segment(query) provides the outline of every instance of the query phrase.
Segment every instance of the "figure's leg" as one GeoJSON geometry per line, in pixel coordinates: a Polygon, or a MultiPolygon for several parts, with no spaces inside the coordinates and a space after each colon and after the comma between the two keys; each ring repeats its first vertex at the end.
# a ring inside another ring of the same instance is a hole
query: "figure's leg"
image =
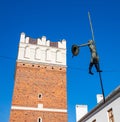
{"type": "Polygon", "coordinates": [[[99,64],[100,63],[95,63],[95,67],[97,72],[102,72],[100,69],[99,64]]]}
{"type": "Polygon", "coordinates": [[[89,67],[89,74],[93,75],[95,73],[92,73],[91,68],[92,70],[93,63],[90,62],[89,67]]]}

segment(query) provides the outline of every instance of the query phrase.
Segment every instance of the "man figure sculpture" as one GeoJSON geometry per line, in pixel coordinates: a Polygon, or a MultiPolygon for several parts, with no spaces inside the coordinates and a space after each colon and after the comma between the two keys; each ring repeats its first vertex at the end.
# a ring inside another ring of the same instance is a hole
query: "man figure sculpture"
{"type": "Polygon", "coordinates": [[[82,44],[78,46],[79,45],[74,45],[72,46],[72,50],[73,56],[77,56],[79,52],[79,48],[81,47],[88,46],[90,50],[91,54],[91,60],[89,66],[89,72],[92,76],[93,74],[92,70],[91,72],[93,65],[94,65],[96,69],[97,72],[102,72],[99,68],[99,57],[98,57],[95,44],[93,40],[89,40],[88,43],[82,44]]]}
{"type": "Polygon", "coordinates": [[[89,40],[88,42],[88,46],[90,50],[91,54],[91,60],[89,66],[89,72],[92,76],[93,74],[94,73],[91,71],[94,64],[97,72],[101,72],[101,70],[99,68],[99,58],[96,51],[96,47],[94,41],[93,40],[89,40]]]}

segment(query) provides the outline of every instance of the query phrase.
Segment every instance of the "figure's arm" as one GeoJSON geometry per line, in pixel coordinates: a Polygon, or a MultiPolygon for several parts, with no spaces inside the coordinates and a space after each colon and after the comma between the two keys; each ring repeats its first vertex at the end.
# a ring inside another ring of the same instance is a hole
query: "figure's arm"
{"type": "Polygon", "coordinates": [[[91,41],[87,41],[89,42],[84,44],[79,45],[79,47],[82,47],[91,45],[95,45],[94,41],[93,40],[89,40],[91,41]]]}
{"type": "Polygon", "coordinates": [[[79,47],[82,47],[87,46],[91,43],[87,43],[79,45],[79,47]]]}

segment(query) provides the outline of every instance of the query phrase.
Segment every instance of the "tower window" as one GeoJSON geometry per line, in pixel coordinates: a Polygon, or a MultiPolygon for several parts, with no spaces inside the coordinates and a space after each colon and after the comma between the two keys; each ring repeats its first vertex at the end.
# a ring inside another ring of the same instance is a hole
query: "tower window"
{"type": "Polygon", "coordinates": [[[38,94],[38,99],[42,99],[42,94],[38,94]]]}
{"type": "Polygon", "coordinates": [[[39,117],[37,122],[42,122],[42,119],[43,118],[39,117]]]}

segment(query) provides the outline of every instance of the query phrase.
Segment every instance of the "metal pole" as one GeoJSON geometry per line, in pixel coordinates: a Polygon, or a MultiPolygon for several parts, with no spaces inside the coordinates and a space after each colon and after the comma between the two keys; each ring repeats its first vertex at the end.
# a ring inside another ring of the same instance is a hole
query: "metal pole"
{"type": "MultiPolygon", "coordinates": [[[[102,91],[103,96],[103,100],[105,104],[105,97],[103,85],[102,80],[101,72],[99,72],[100,83],[102,91]]],[[[98,65],[99,65],[99,64],[98,63],[98,65]]],[[[100,68],[100,67],[99,66],[99,68],[100,68]]]]}
{"type": "MultiPolygon", "coordinates": [[[[93,29],[92,24],[90,13],[91,12],[88,12],[88,16],[91,30],[92,36],[92,38],[95,44],[95,42],[94,37],[94,33],[93,29]]],[[[102,91],[103,96],[103,100],[105,104],[105,97],[103,85],[102,80],[101,72],[99,72],[100,83],[102,91]]],[[[98,67],[100,70],[100,66],[98,62],[98,67]]],[[[95,45],[95,46],[96,46],[97,45],[95,45]]]]}
{"type": "Polygon", "coordinates": [[[95,41],[94,38],[94,33],[92,25],[91,17],[90,16],[90,12],[88,12],[88,16],[90,25],[92,36],[93,41],[95,41]]]}

